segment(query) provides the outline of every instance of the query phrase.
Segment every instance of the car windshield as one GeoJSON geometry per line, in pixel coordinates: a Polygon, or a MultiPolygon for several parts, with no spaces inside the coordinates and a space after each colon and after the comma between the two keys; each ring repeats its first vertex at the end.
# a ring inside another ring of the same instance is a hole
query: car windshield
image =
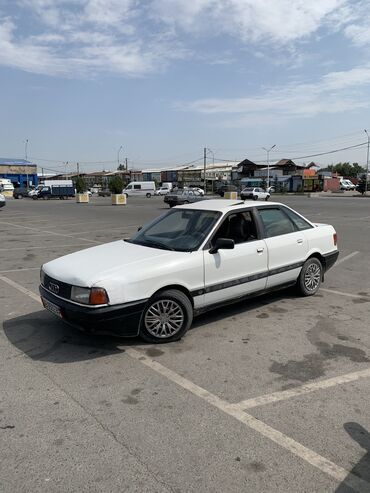
{"type": "Polygon", "coordinates": [[[150,247],[176,251],[192,251],[197,249],[207,237],[211,229],[222,214],[216,211],[173,209],[142,228],[127,241],[131,243],[150,247]]]}

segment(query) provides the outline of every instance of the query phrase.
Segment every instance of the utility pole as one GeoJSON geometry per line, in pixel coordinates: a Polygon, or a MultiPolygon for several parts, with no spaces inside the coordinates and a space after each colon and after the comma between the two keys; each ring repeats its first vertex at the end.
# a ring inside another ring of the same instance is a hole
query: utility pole
{"type": "Polygon", "coordinates": [[[264,146],[262,149],[264,149],[267,153],[267,191],[268,191],[270,184],[269,186],[270,180],[270,167],[269,154],[272,149],[276,147],[276,144],[275,144],[268,149],[267,150],[264,146]]]}
{"type": "Polygon", "coordinates": [[[204,148],[204,193],[206,193],[206,169],[207,153],[207,148],[204,148]]]}
{"type": "Polygon", "coordinates": [[[367,136],[367,162],[366,169],[365,194],[367,194],[368,183],[369,165],[369,146],[370,140],[369,135],[366,129],[364,130],[367,136]]]}
{"type": "Polygon", "coordinates": [[[77,174],[79,177],[80,173],[80,167],[78,161],[77,163],[77,174]]]}
{"type": "MultiPolygon", "coordinates": [[[[27,160],[28,154],[27,156],[28,144],[29,140],[27,138],[24,143],[25,143],[25,161],[27,161],[27,160]]],[[[26,179],[27,183],[26,184],[26,188],[28,188],[28,172],[27,163],[25,163],[26,167],[26,179]]]]}
{"type": "Polygon", "coordinates": [[[125,168],[127,172],[128,170],[128,160],[126,156],[125,161],[125,168]]]}
{"type": "Polygon", "coordinates": [[[120,152],[123,148],[123,146],[121,145],[118,150],[117,153],[117,169],[119,169],[120,165],[120,152]]]}

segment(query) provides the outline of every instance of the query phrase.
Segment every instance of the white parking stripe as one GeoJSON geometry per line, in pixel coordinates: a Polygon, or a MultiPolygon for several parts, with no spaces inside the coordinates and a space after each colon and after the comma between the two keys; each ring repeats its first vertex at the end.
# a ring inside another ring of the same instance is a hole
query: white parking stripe
{"type": "MultiPolygon", "coordinates": [[[[17,225],[13,223],[2,221],[0,221],[0,224],[3,224],[11,226],[18,228],[26,229],[27,230],[38,231],[41,233],[51,234],[52,235],[66,237],[71,237],[73,238],[74,236],[67,234],[58,233],[53,231],[43,230],[34,227],[30,227],[21,225],[17,225]]],[[[92,243],[101,243],[94,240],[78,237],[77,239],[92,243]]]]}
{"type": "MultiPolygon", "coordinates": [[[[320,291],[326,292],[338,295],[352,298],[363,299],[367,299],[366,296],[358,295],[350,293],[343,292],[329,289],[323,288],[320,287],[320,291]]],[[[368,301],[370,302],[370,297],[368,301]]]]}
{"type": "Polygon", "coordinates": [[[54,245],[34,246],[30,246],[5,248],[1,248],[0,251],[26,250],[41,249],[63,248],[68,247],[74,247],[83,246],[87,248],[89,247],[90,248],[91,246],[85,243],[81,243],[79,244],[71,244],[59,245],[61,244],[54,245]]]}
{"type": "Polygon", "coordinates": [[[258,397],[244,400],[236,404],[240,409],[244,410],[292,398],[316,391],[355,381],[364,378],[370,377],[370,368],[366,369],[367,370],[358,371],[324,380],[314,382],[283,391],[274,392],[270,394],[263,395],[258,397]]]}
{"type": "Polygon", "coordinates": [[[230,404],[213,394],[183,377],[154,360],[146,356],[142,353],[136,350],[130,348],[125,350],[129,356],[139,361],[146,366],[200,398],[227,414],[233,417],[255,431],[312,465],[333,478],[339,482],[343,482],[359,493],[369,493],[370,489],[370,484],[341,467],[270,426],[246,413],[237,406],[230,404]]]}
{"type": "Polygon", "coordinates": [[[40,297],[31,291],[25,288],[19,284],[12,280],[2,275],[0,275],[0,280],[16,289],[24,294],[25,294],[34,300],[41,304],[42,304],[40,297]]]}
{"type": "Polygon", "coordinates": [[[13,269],[0,271],[0,274],[3,274],[17,272],[29,271],[36,270],[40,270],[40,267],[29,267],[31,268],[27,268],[13,269]]]}
{"type": "MultiPolygon", "coordinates": [[[[350,487],[357,493],[369,493],[370,489],[370,483],[369,483],[308,448],[274,428],[248,414],[236,405],[231,404],[199,386],[159,363],[136,350],[129,348],[125,350],[126,354],[183,388],[230,416],[241,422],[249,428],[261,434],[286,450],[297,456],[339,482],[343,483],[350,487]]],[[[0,275],[0,279],[40,303],[40,298],[32,292],[4,276],[0,275]]]]}
{"type": "Polygon", "coordinates": [[[350,254],[344,257],[339,259],[334,265],[333,267],[335,267],[346,261],[355,256],[360,252],[357,251],[355,251],[350,254]]]}

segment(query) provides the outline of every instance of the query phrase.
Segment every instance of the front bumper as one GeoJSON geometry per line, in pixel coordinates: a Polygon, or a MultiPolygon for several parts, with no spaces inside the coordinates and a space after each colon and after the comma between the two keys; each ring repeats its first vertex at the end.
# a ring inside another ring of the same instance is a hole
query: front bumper
{"type": "Polygon", "coordinates": [[[141,316],[146,304],[147,300],[141,300],[134,302],[117,305],[100,307],[94,308],[95,307],[77,305],[66,300],[62,299],[46,290],[42,285],[39,285],[40,296],[60,309],[61,318],[66,322],[86,332],[93,334],[108,334],[126,337],[138,336],[139,331],[141,316]]]}

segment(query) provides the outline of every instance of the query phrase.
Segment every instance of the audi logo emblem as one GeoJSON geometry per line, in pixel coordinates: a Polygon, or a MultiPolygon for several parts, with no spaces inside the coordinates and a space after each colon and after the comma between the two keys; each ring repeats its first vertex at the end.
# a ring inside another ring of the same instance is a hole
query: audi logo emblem
{"type": "Polygon", "coordinates": [[[54,283],[51,283],[50,281],[48,288],[49,286],[49,289],[52,293],[57,294],[59,293],[59,285],[54,283]]]}

